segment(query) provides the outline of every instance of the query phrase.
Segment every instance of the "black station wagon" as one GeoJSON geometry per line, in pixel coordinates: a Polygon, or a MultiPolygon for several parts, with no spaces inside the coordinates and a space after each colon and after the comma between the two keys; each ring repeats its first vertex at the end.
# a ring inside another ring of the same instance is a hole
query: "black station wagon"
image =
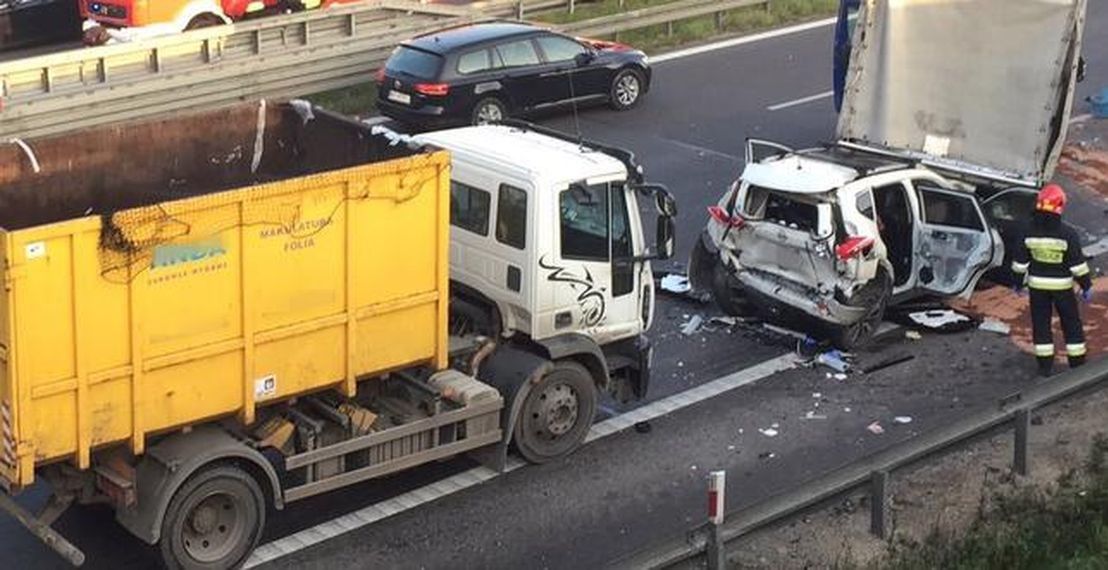
{"type": "Polygon", "coordinates": [[[614,109],[623,110],[636,106],[649,88],[651,75],[647,56],[642,52],[618,43],[573,38],[545,29],[521,23],[486,23],[450,28],[405,41],[394,50],[384,67],[377,72],[378,94],[377,105],[382,114],[401,122],[422,126],[487,123],[545,108],[576,102],[607,101],[614,109]]]}

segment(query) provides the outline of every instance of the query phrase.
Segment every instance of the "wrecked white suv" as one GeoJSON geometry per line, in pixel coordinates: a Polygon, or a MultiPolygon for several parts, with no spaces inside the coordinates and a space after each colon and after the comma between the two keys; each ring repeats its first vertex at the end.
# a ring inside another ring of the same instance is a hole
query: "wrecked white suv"
{"type": "Polygon", "coordinates": [[[729,312],[741,312],[747,302],[772,314],[797,310],[828,324],[833,342],[847,349],[867,339],[881,320],[891,299],[922,292],[950,296],[968,293],[987,269],[1001,264],[1004,248],[1000,235],[987,220],[976,196],[966,187],[931,170],[845,146],[830,146],[800,151],[761,141],[748,141],[748,157],[764,148],[775,152],[759,161],[751,160],[718,205],[709,208],[709,222],[693,254],[691,273],[695,286],[709,288],[718,304],[729,312]]]}
{"type": "Polygon", "coordinates": [[[1084,0],[1020,0],[970,3],[927,0],[863,0],[855,33],[836,143],[799,151],[765,141],[748,140],[743,173],[710,211],[707,225],[693,251],[689,271],[693,287],[709,291],[725,312],[745,312],[743,303],[771,316],[815,317],[836,344],[848,349],[869,339],[889,303],[920,294],[944,296],[968,295],[984,272],[1003,264],[1005,239],[1012,240],[1030,214],[1018,208],[1052,174],[1064,141],[1072,103],[1085,6],[1084,0]],[[943,38],[922,44],[901,38],[943,38]]]}

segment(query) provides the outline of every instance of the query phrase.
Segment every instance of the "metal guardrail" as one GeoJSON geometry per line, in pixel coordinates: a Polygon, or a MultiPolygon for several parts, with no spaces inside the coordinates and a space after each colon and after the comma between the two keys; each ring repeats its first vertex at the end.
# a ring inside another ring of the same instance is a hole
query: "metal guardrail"
{"type": "Polygon", "coordinates": [[[0,63],[0,95],[4,104],[0,116],[0,138],[49,135],[85,127],[180,110],[213,107],[247,99],[288,97],[366,83],[399,40],[446,25],[478,19],[478,15],[456,7],[387,0],[371,3],[343,6],[316,12],[269,18],[257,22],[207,28],[176,35],[123,44],[80,49],[0,63]]]}
{"type": "MultiPolygon", "coordinates": [[[[47,136],[120,121],[142,118],[169,112],[210,108],[250,99],[294,97],[366,83],[397,43],[409,37],[448,26],[489,19],[497,10],[518,9],[519,0],[494,0],[474,8],[420,3],[409,0],[380,0],[323,10],[197,30],[176,35],[122,44],[72,50],[0,63],[0,141],[16,137],[47,136]]],[[[578,36],[608,36],[635,29],[716,13],[718,27],[725,11],[759,5],[769,8],[772,0],[679,0],[674,2],[554,27],[578,36]]],[[[567,0],[526,0],[527,9],[549,9],[567,5],[567,0]]]]}
{"type": "MultiPolygon", "coordinates": [[[[1012,425],[1015,429],[1015,444],[1013,467],[1016,472],[1026,474],[1029,455],[1028,438],[1030,412],[1096,387],[1108,380],[1108,359],[1102,359],[1085,366],[1063,373],[1027,390],[1001,399],[996,408],[985,410],[843,467],[793,490],[770,498],[763,502],[728,514],[721,528],[724,543],[731,543],[748,534],[821,505],[829,500],[868,486],[873,497],[871,527],[878,536],[885,534],[885,489],[889,473],[917,463],[929,457],[948,451],[972,439],[991,434],[1005,426],[1012,425]]],[[[704,555],[708,539],[708,527],[698,527],[684,536],[616,561],[611,568],[635,570],[668,568],[704,555]]]]}

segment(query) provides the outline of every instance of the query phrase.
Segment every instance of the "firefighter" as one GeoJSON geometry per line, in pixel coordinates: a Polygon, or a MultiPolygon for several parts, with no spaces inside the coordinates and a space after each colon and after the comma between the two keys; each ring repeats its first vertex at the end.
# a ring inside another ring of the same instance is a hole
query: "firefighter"
{"type": "Polygon", "coordinates": [[[1084,364],[1087,349],[1076,298],[1073,287],[1075,282],[1080,286],[1082,299],[1087,303],[1091,301],[1092,283],[1089,266],[1083,253],[1079,239],[1073,229],[1062,224],[1062,214],[1066,204],[1066,195],[1058,184],[1047,184],[1039,192],[1029,230],[1012,255],[1012,269],[1017,275],[1016,293],[1021,293],[1024,284],[1029,290],[1034,349],[1040,376],[1047,376],[1051,373],[1055,351],[1051,324],[1053,311],[1057,310],[1063,329],[1069,366],[1073,368],[1084,364]]]}

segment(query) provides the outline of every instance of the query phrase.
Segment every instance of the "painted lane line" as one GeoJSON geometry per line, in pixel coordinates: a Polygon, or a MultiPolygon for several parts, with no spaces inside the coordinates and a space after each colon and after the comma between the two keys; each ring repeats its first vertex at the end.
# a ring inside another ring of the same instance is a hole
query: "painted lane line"
{"type": "Polygon", "coordinates": [[[836,23],[836,18],[825,19],[751,35],[675,51],[665,53],[650,57],[650,63],[659,63],[707,53],[746,44],[828,26],[836,23]]]}
{"type": "MultiPolygon", "coordinates": [[[[485,467],[476,467],[447,478],[413,490],[262,545],[256,549],[243,568],[256,567],[375,523],[392,516],[481,484],[501,475],[485,467]]],[[[636,422],[652,420],[796,366],[796,357],[789,353],[736,372],[692,389],[670,396],[594,425],[584,441],[588,443],[631,428],[636,422]]],[[[510,457],[504,473],[512,472],[526,464],[521,459],[510,457]]]]}
{"type": "Polygon", "coordinates": [[[771,112],[780,110],[813,102],[832,97],[834,93],[833,91],[827,91],[818,94],[768,106],[766,109],[771,112]]]}

